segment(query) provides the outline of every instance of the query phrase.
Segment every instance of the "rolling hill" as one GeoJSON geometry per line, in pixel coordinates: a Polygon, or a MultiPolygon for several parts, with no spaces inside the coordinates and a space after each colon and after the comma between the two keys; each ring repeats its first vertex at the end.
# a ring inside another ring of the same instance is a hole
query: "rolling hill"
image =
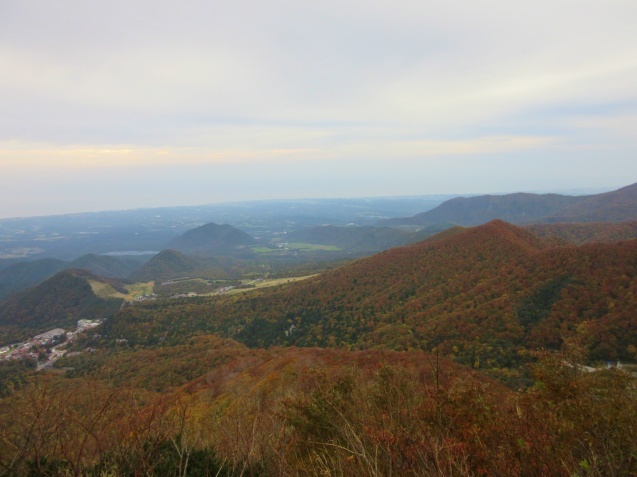
{"type": "Polygon", "coordinates": [[[255,239],[247,234],[232,226],[227,224],[221,225],[214,223],[210,223],[188,231],[172,240],[168,243],[167,248],[176,250],[180,252],[207,256],[220,255],[235,251],[240,248],[256,243],[255,239]]]}

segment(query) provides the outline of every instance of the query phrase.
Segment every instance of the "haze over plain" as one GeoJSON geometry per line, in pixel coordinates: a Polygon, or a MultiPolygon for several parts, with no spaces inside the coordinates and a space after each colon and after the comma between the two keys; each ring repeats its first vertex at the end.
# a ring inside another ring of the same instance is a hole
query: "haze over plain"
{"type": "Polygon", "coordinates": [[[492,1],[430,3],[416,2],[324,2],[309,4],[282,1],[192,2],[63,2],[0,2],[0,87],[4,93],[0,106],[0,217],[275,198],[376,196],[414,194],[502,192],[592,187],[620,187],[635,181],[637,141],[637,6],[634,2],[544,1],[507,3],[492,1]]]}

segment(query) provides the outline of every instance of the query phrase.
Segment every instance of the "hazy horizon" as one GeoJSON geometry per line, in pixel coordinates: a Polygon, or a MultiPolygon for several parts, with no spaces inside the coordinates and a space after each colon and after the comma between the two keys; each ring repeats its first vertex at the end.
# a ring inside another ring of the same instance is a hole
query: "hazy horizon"
{"type": "Polygon", "coordinates": [[[114,209],[79,210],[75,211],[41,215],[7,216],[7,217],[0,216],[0,221],[4,220],[71,215],[78,215],[105,212],[124,212],[138,210],[148,210],[168,208],[195,207],[202,207],[220,205],[243,204],[263,202],[297,202],[320,200],[344,200],[389,199],[404,199],[422,197],[453,197],[487,195],[503,195],[521,192],[523,193],[546,194],[550,193],[568,195],[591,195],[616,190],[616,188],[610,187],[599,187],[595,188],[573,188],[565,189],[533,190],[490,192],[425,194],[411,195],[376,196],[338,197],[307,197],[285,198],[259,199],[188,204],[179,204],[158,206],[140,207],[134,207],[114,209]]]}
{"type": "Polygon", "coordinates": [[[98,3],[67,0],[45,3],[29,0],[0,3],[0,86],[6,95],[0,105],[0,218],[278,199],[501,193],[577,189],[615,189],[637,182],[637,6],[636,2],[544,1],[505,3],[493,0],[455,1],[444,3],[362,1],[317,3],[236,1],[231,3],[126,1],[98,3]]]}

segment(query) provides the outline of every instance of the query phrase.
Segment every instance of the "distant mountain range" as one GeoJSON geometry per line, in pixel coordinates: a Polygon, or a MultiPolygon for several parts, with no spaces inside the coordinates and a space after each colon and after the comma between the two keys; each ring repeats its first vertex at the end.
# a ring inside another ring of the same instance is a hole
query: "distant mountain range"
{"type": "Polygon", "coordinates": [[[498,219],[517,224],[569,222],[616,222],[637,220],[637,183],[615,191],[589,196],[570,196],[555,194],[540,194],[519,193],[503,195],[486,195],[466,198],[458,197],[447,201],[433,209],[411,217],[391,219],[380,221],[378,225],[389,226],[409,225],[414,226],[429,226],[442,223],[470,226],[480,225],[494,219],[498,219]]]}
{"type": "Polygon", "coordinates": [[[433,208],[452,195],[431,195],[415,197],[394,197],[382,198],[272,200],[179,207],[171,207],[99,212],[40,217],[0,219],[0,268],[16,259],[53,258],[73,260],[87,253],[102,253],[128,251],[155,251],[163,249],[170,240],[187,231],[210,222],[230,224],[253,236],[268,239],[277,234],[327,223],[338,225],[354,224],[359,225],[373,225],[378,219],[410,215],[433,208]]]}
{"type": "Polygon", "coordinates": [[[42,259],[29,262],[19,262],[0,270],[0,301],[12,294],[36,285],[59,272],[66,269],[83,269],[102,277],[106,277],[144,281],[169,279],[187,275],[225,278],[230,274],[212,256],[233,253],[257,242],[254,238],[232,226],[211,223],[190,230],[170,241],[167,245],[168,249],[148,259],[148,255],[133,258],[88,254],[70,262],[54,259],[42,259]],[[184,254],[201,256],[196,259],[184,254]]]}
{"type": "MultiPolygon", "coordinates": [[[[455,224],[463,226],[474,226],[496,218],[519,224],[524,224],[536,235],[549,239],[556,245],[570,243],[578,244],[619,241],[637,237],[637,183],[615,191],[586,196],[568,196],[556,194],[527,194],[489,195],[447,200],[437,207],[409,218],[384,221],[389,227],[327,225],[290,231],[285,237],[286,241],[335,246],[344,253],[367,254],[419,241],[455,224]],[[411,228],[395,228],[401,224],[421,229],[416,232],[411,228]]],[[[0,270],[0,302],[11,294],[36,285],[64,269],[83,269],[103,277],[129,278],[140,281],[161,280],[185,276],[227,278],[237,274],[230,271],[234,266],[226,260],[219,261],[222,256],[242,254],[242,259],[257,260],[250,247],[259,242],[248,234],[229,224],[208,224],[191,229],[169,241],[165,250],[142,266],[147,257],[126,258],[93,254],[87,254],[73,261],[64,261],[51,258],[12,264],[0,270]]]]}

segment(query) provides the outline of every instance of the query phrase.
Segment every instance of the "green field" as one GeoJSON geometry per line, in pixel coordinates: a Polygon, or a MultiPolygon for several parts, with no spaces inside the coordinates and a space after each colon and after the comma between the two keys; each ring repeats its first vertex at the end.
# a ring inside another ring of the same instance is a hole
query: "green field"
{"type": "Polygon", "coordinates": [[[242,280],[243,285],[255,285],[250,288],[236,288],[226,293],[229,294],[233,294],[242,293],[261,288],[277,286],[278,285],[304,280],[312,277],[317,276],[317,274],[308,275],[297,277],[291,277],[272,279],[266,279],[261,281],[251,280],[242,280]]]}
{"type": "Polygon", "coordinates": [[[153,293],[154,282],[152,281],[143,283],[141,282],[125,286],[130,293],[124,298],[128,301],[133,301],[136,297],[145,295],[149,295],[153,293]]]}
{"type": "Polygon", "coordinates": [[[110,284],[96,281],[89,278],[88,282],[90,285],[94,294],[99,297],[104,299],[111,298],[121,298],[127,300],[131,300],[130,295],[126,295],[119,292],[113,288],[110,284]]]}

